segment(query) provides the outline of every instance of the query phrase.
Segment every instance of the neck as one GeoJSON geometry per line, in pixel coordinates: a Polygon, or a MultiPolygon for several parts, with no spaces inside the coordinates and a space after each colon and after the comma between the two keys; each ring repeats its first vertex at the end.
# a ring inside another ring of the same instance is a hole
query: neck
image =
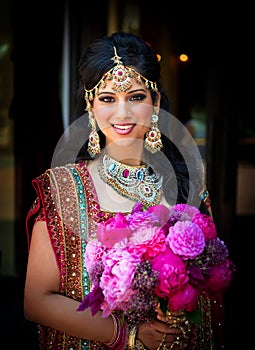
{"type": "Polygon", "coordinates": [[[119,145],[115,143],[109,144],[105,147],[105,153],[107,154],[113,159],[124,164],[132,166],[138,166],[144,163],[144,152],[143,143],[141,143],[137,144],[135,141],[134,144],[127,146],[119,145]]]}

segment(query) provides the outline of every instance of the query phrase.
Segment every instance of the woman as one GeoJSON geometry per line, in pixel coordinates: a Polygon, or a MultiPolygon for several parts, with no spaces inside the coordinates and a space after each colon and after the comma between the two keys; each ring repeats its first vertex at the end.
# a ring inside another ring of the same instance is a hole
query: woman
{"type": "MultiPolygon", "coordinates": [[[[157,56],[149,45],[137,36],[125,33],[116,33],[108,37],[96,40],[85,52],[80,62],[80,72],[81,88],[78,115],[83,121],[88,117],[90,132],[87,143],[85,133],[82,141],[74,136],[76,144],[74,153],[77,157],[76,161],[64,166],[54,166],[32,182],[38,196],[27,216],[27,226],[29,241],[29,254],[25,287],[24,308],[26,317],[39,324],[40,349],[101,349],[105,348],[120,349],[127,348],[168,349],[205,349],[220,348],[221,344],[216,337],[217,332],[216,328],[212,330],[215,313],[211,314],[211,304],[207,302],[204,312],[204,326],[189,326],[186,330],[187,321],[181,312],[166,317],[158,307],[155,311],[155,318],[150,322],[141,323],[137,328],[129,327],[127,322],[122,323],[118,315],[114,314],[108,317],[102,317],[100,312],[92,316],[90,308],[79,313],[77,310],[82,299],[90,290],[90,282],[84,261],[85,248],[90,236],[96,231],[97,224],[120,211],[126,213],[130,212],[136,202],[142,202],[145,209],[160,203],[170,207],[176,203],[190,203],[200,208],[201,212],[208,213],[208,193],[203,191],[203,173],[196,147],[192,144],[190,149],[182,150],[182,134],[178,135],[174,142],[170,141],[167,127],[171,123],[171,130],[178,129],[180,125],[173,117],[169,117],[167,98],[160,84],[160,67],[157,56]],[[181,327],[171,326],[177,319],[181,327]],[[83,115],[85,107],[89,114],[83,115]],[[159,123],[166,136],[159,129],[159,123]]],[[[69,163],[68,152],[61,141],[57,156],[62,152],[69,163]]],[[[217,313],[223,307],[215,302],[213,307],[218,306],[217,313]]],[[[53,159],[53,166],[57,162],[53,159]]]]}

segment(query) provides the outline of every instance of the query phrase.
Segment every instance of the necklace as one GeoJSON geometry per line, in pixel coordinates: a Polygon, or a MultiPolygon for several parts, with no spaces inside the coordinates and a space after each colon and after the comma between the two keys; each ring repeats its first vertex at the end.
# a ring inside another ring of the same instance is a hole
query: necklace
{"type": "Polygon", "coordinates": [[[160,203],[162,192],[161,190],[163,182],[163,178],[153,170],[151,165],[130,166],[119,162],[111,158],[105,153],[101,158],[98,170],[100,176],[102,180],[113,188],[118,193],[129,199],[141,202],[146,207],[160,203]]]}

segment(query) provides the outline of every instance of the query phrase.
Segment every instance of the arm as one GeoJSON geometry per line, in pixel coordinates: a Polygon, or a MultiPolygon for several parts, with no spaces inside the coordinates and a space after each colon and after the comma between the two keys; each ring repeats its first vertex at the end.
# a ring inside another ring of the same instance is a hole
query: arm
{"type": "Polygon", "coordinates": [[[113,324],[111,318],[103,318],[98,314],[92,317],[89,309],[81,312],[77,311],[79,302],[59,294],[59,271],[51,245],[47,230],[46,223],[42,221],[39,221],[34,224],[28,260],[26,280],[25,284],[24,303],[24,311],[26,318],[34,322],[60,330],[79,337],[105,342],[109,341],[113,332],[113,324]]]}

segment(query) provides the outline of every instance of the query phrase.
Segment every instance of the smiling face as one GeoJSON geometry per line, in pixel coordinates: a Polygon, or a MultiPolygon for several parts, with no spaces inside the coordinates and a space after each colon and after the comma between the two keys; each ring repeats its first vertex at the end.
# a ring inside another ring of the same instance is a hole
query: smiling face
{"type": "Polygon", "coordinates": [[[141,150],[144,138],[144,134],[148,131],[151,125],[151,117],[159,103],[159,95],[158,97],[157,106],[153,103],[150,90],[146,88],[144,84],[138,84],[135,79],[132,79],[132,85],[130,89],[122,92],[115,92],[112,88],[112,81],[108,80],[104,88],[99,87],[99,92],[94,98],[92,110],[96,119],[98,126],[104,134],[106,138],[106,147],[111,145],[111,149],[116,148],[124,147],[126,151],[131,150],[139,153],[141,150]]]}

